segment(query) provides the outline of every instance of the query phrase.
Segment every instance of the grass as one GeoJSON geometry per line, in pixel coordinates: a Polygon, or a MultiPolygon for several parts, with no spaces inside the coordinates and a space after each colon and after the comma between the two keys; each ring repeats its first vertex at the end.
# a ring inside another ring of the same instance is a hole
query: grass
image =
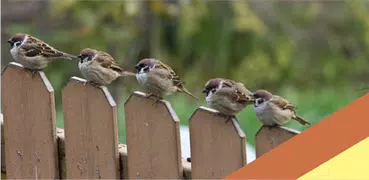
{"type": "MultiPolygon", "coordinates": [[[[347,105],[354,100],[361,96],[360,92],[354,92],[347,90],[343,90],[337,91],[337,89],[329,88],[324,88],[320,90],[308,92],[299,92],[293,89],[286,88],[278,93],[280,95],[286,98],[297,106],[297,113],[313,124],[313,125],[317,123],[334,112],[347,105]]],[[[207,106],[203,100],[198,103],[191,100],[185,95],[181,94],[179,95],[174,95],[167,98],[176,112],[181,122],[181,125],[188,125],[188,120],[191,116],[198,106],[207,106]]],[[[253,107],[249,106],[237,116],[241,126],[247,137],[247,142],[254,145],[255,141],[255,134],[261,126],[261,123],[257,120],[253,111],[253,107]]],[[[125,134],[124,108],[123,104],[128,99],[128,95],[119,100],[118,110],[119,142],[126,143],[125,134]]],[[[286,126],[300,131],[302,131],[310,126],[302,126],[298,123],[294,121],[290,121],[286,126]]],[[[59,108],[57,112],[57,127],[63,127],[62,112],[59,108]]],[[[205,97],[199,97],[203,99],[205,97]]]]}

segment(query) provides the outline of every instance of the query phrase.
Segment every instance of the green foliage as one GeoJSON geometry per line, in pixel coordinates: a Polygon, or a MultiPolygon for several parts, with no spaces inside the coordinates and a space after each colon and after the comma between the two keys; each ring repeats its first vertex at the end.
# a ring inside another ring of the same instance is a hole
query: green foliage
{"type": "MultiPolygon", "coordinates": [[[[315,88],[324,85],[335,86],[337,82],[344,83],[357,81],[358,76],[368,75],[367,68],[369,64],[367,51],[369,43],[368,1],[343,1],[334,3],[326,2],[279,2],[263,3],[243,1],[174,1],[170,2],[160,1],[85,1],[69,0],[65,1],[53,0],[49,6],[49,31],[40,31],[40,27],[30,23],[12,24],[10,28],[12,32],[27,32],[35,35],[63,50],[76,54],[83,48],[88,47],[99,49],[111,53],[121,64],[125,65],[131,71],[139,59],[150,56],[168,63],[185,79],[190,89],[199,84],[204,84],[207,79],[215,77],[228,77],[245,83],[252,88],[266,87],[278,90],[280,82],[302,88],[315,88]]],[[[55,78],[55,84],[65,83],[67,75],[79,75],[75,65],[62,63],[49,68],[48,72],[54,73],[62,79],[55,78]]],[[[364,80],[360,78],[359,82],[364,80]]]]}
{"type": "MultiPolygon", "coordinates": [[[[334,2],[322,1],[285,2],[279,1],[268,2],[260,1],[203,1],[199,0],[151,1],[106,1],[54,0],[49,3],[45,22],[31,22],[13,23],[6,27],[9,33],[22,32],[34,35],[63,51],[77,55],[81,49],[88,47],[108,52],[128,70],[134,71],[134,66],[141,58],[154,57],[171,65],[185,81],[189,89],[198,95],[208,78],[221,77],[230,78],[244,83],[251,90],[263,88],[280,93],[299,106],[298,111],[309,120],[317,121],[346,104],[362,93],[355,90],[347,94],[347,89],[358,89],[360,85],[369,84],[369,52],[369,2],[356,0],[334,2]]],[[[56,102],[60,110],[61,89],[72,75],[81,76],[75,62],[60,61],[47,67],[46,72],[56,91],[56,102]]],[[[174,95],[172,103],[184,124],[198,104],[189,103],[180,95],[174,95]]],[[[108,88],[113,92],[117,92],[114,97],[124,102],[126,95],[137,89],[137,83],[133,80],[124,80],[124,93],[118,88],[123,82],[116,82],[108,88]]],[[[259,124],[249,108],[239,116],[243,129],[253,135],[259,124]]],[[[123,110],[119,108],[119,119],[123,118],[123,110]]],[[[120,122],[120,131],[124,131],[124,123],[120,122]]]]}

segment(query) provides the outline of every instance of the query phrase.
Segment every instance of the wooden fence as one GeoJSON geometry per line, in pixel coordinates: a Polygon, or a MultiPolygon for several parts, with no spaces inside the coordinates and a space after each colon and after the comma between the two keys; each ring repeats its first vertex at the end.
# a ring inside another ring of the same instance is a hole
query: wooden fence
{"type": "MultiPolygon", "coordinates": [[[[194,112],[189,121],[191,153],[191,164],[181,157],[180,128],[179,119],[169,102],[163,100],[155,104],[153,99],[147,98],[140,92],[134,92],[124,104],[126,127],[126,133],[127,145],[118,143],[117,106],[106,87],[95,87],[84,84],[85,80],[73,76],[62,91],[62,99],[64,119],[64,130],[55,127],[56,121],[54,90],[44,73],[40,72],[34,75],[16,63],[10,63],[2,73],[2,110],[4,122],[1,119],[1,153],[1,171],[10,179],[129,179],[148,179],[152,178],[169,179],[198,179],[209,178],[216,179],[224,177],[246,165],[246,136],[235,119],[227,123],[223,116],[217,116],[216,111],[201,106],[194,112]]],[[[262,127],[256,135],[256,152],[257,158],[300,132],[283,127],[276,128],[262,127]]]]}

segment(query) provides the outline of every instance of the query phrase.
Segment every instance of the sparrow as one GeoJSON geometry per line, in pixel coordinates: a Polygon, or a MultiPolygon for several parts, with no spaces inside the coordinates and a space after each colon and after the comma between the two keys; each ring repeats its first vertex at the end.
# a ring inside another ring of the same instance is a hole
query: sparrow
{"type": "Polygon", "coordinates": [[[129,71],[124,71],[122,67],[116,62],[112,56],[107,53],[93,49],[89,48],[84,48],[86,49],[81,50],[80,54],[77,56],[80,60],[78,64],[78,67],[82,74],[88,81],[84,84],[89,83],[96,86],[109,84],[113,81],[119,77],[130,76],[135,76],[135,73],[127,72],[129,71]]]}
{"type": "Polygon", "coordinates": [[[136,71],[136,79],[140,85],[148,95],[147,97],[154,96],[158,98],[157,100],[161,99],[165,96],[171,95],[176,92],[183,92],[197,100],[199,99],[188,91],[184,86],[184,82],[180,78],[173,70],[171,67],[165,64],[158,60],[151,58],[146,58],[139,61],[135,67],[136,71]]]}
{"type": "Polygon", "coordinates": [[[59,59],[66,59],[70,60],[78,58],[73,55],[65,53],[56,49],[37,38],[30,35],[26,34],[17,33],[10,38],[7,42],[10,44],[11,48],[10,52],[15,61],[21,64],[26,68],[33,71],[33,72],[41,70],[47,67],[48,63],[54,60],[59,59]]]}
{"type": "Polygon", "coordinates": [[[254,103],[254,99],[251,92],[245,87],[243,83],[233,81],[233,80],[221,78],[215,78],[207,81],[204,88],[202,92],[206,94],[206,103],[212,108],[218,111],[222,114],[226,116],[233,117],[238,113],[244,109],[248,105],[254,103]]]}
{"type": "Polygon", "coordinates": [[[253,93],[255,100],[254,106],[254,110],[258,119],[265,125],[270,126],[282,125],[286,123],[290,120],[295,120],[304,126],[306,124],[311,125],[309,122],[300,117],[301,116],[296,115],[295,106],[285,99],[279,96],[273,94],[265,90],[258,90],[253,93]]]}

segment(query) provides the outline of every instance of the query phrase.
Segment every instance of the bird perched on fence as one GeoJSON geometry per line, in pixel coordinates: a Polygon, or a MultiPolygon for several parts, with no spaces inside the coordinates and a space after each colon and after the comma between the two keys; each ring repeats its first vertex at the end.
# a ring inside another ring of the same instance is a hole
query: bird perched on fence
{"type": "Polygon", "coordinates": [[[184,82],[180,78],[173,70],[171,67],[165,64],[158,60],[151,58],[145,58],[138,62],[139,63],[135,66],[136,70],[136,77],[140,85],[149,96],[154,96],[158,98],[157,100],[161,99],[165,96],[171,95],[173,93],[178,92],[182,92],[187,94],[197,100],[197,97],[188,91],[184,86],[184,82]]]}
{"type": "Polygon", "coordinates": [[[251,92],[245,87],[243,83],[237,82],[228,79],[218,78],[208,80],[203,91],[206,95],[206,103],[212,108],[218,110],[222,114],[227,116],[234,117],[238,113],[243,110],[246,106],[253,103],[254,99],[251,92]]]}
{"type": "Polygon", "coordinates": [[[109,84],[113,81],[119,77],[128,76],[135,76],[135,73],[127,72],[129,71],[124,71],[122,67],[116,62],[112,56],[107,53],[93,49],[85,48],[80,53],[78,56],[79,60],[78,66],[83,76],[89,81],[86,82],[96,86],[101,85],[105,85],[109,84]]]}
{"type": "Polygon", "coordinates": [[[255,100],[254,106],[254,110],[258,119],[265,125],[269,126],[282,125],[289,121],[290,119],[295,120],[301,124],[303,125],[308,124],[310,125],[310,123],[297,115],[296,114],[295,110],[295,106],[285,99],[279,96],[273,94],[265,90],[257,90],[257,91],[253,93],[255,100]]]}
{"type": "Polygon", "coordinates": [[[17,33],[10,38],[7,42],[11,45],[11,51],[10,49],[11,54],[15,60],[17,62],[21,64],[26,68],[33,71],[34,73],[47,67],[48,63],[58,59],[69,59],[67,60],[77,59],[77,57],[73,55],[65,53],[56,49],[37,38],[26,34],[17,33]]]}

